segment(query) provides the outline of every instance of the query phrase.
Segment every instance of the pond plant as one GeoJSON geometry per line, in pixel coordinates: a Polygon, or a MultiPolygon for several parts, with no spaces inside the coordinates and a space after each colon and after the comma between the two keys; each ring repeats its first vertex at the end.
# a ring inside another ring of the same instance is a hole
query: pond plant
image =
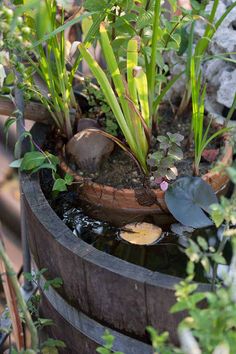
{"type": "MultiPolygon", "coordinates": [[[[65,9],[60,5],[60,12],[57,11],[57,1],[48,0],[37,4],[33,1],[16,7],[15,12],[11,9],[3,6],[1,16],[3,31],[1,48],[8,52],[11,68],[18,71],[22,80],[16,84],[23,89],[26,99],[39,99],[49,111],[62,138],[68,141],[75,136],[73,143],[75,146],[86,131],[78,132],[76,124],[84,119],[79,105],[73,92],[73,79],[79,63],[84,59],[101,90],[103,101],[112,114],[120,130],[116,136],[106,133],[102,125],[97,128],[88,126],[87,134],[100,134],[105,139],[110,139],[121,147],[135,162],[138,167],[141,180],[145,181],[145,188],[160,188],[165,192],[170,186],[174,187],[178,172],[178,162],[184,158],[184,151],[187,145],[179,130],[173,133],[165,132],[166,136],[158,134],[164,121],[159,112],[163,98],[175,82],[182,79],[181,74],[171,78],[168,75],[168,67],[165,63],[164,57],[167,52],[183,50],[184,40],[181,36],[188,26],[192,34],[195,20],[203,17],[202,11],[183,9],[179,15],[175,13],[178,3],[172,3],[170,12],[161,6],[161,1],[136,4],[107,4],[105,9],[98,4],[87,1],[85,5],[86,12],[65,20],[65,9]],[[69,43],[64,40],[64,30],[81,20],[86,32],[83,42],[72,45],[68,56],[69,43]],[[90,53],[89,48],[95,39],[101,46],[106,68],[104,70],[90,53]],[[74,65],[70,66],[70,60],[73,56],[74,65]],[[42,84],[40,89],[39,78],[42,84]]],[[[218,21],[214,30],[212,28],[218,3],[215,0],[211,15],[205,20],[207,24],[204,38],[197,45],[195,52],[189,51],[187,65],[190,77],[190,87],[192,98],[192,122],[185,120],[184,125],[189,124],[189,136],[195,139],[188,141],[194,150],[193,175],[200,176],[199,165],[204,152],[212,141],[228,132],[227,127],[212,132],[211,122],[206,123],[204,117],[204,102],[206,87],[201,81],[200,64],[208,44],[216,29],[234,6],[230,6],[222,18],[218,21]]],[[[59,160],[46,152],[35,151],[26,153],[24,158],[12,165],[28,171],[35,172],[44,167],[51,168],[55,182],[54,189],[65,190],[72,182],[72,178],[60,176],[57,171],[59,160]]],[[[11,72],[5,79],[6,84],[15,80],[11,72]]],[[[8,97],[13,98],[11,92],[3,85],[2,91],[8,92],[8,97]]],[[[6,126],[6,131],[13,121],[12,117],[6,126]]],[[[165,202],[170,210],[167,197],[165,202]]]]}
{"type": "MultiPolygon", "coordinates": [[[[159,224],[167,216],[163,224],[168,224],[174,218],[186,227],[203,228],[214,223],[218,227],[225,223],[227,236],[233,231],[229,227],[235,222],[234,208],[224,196],[219,203],[216,194],[225,191],[230,178],[234,180],[236,172],[229,168],[223,173],[232,160],[233,144],[230,129],[205,118],[204,102],[207,85],[202,78],[201,65],[208,45],[216,29],[236,4],[231,5],[219,21],[214,22],[218,1],[214,0],[212,12],[208,17],[204,13],[205,3],[181,8],[181,2],[171,1],[170,8],[163,6],[160,0],[134,2],[89,0],[72,15],[63,7],[64,2],[54,0],[36,1],[32,0],[0,5],[1,50],[0,77],[1,95],[15,104],[18,89],[24,94],[25,106],[38,102],[50,112],[51,123],[44,147],[37,143],[37,136],[23,130],[16,145],[16,154],[23,140],[30,142],[28,151],[10,165],[28,173],[31,177],[24,175],[26,183],[32,184],[30,191],[25,188],[26,213],[33,216],[33,223],[28,225],[30,242],[36,245],[31,251],[45,262],[58,268],[67,282],[61,291],[63,301],[68,301],[67,291],[81,312],[91,315],[90,308],[94,310],[93,319],[107,324],[112,328],[116,328],[116,316],[110,316],[111,302],[104,294],[113,293],[118,304],[119,331],[134,335],[132,328],[127,330],[124,318],[130,318],[112,285],[126,284],[130,302],[137,298],[144,306],[145,322],[149,313],[156,313],[156,309],[147,308],[154,301],[146,288],[150,285],[155,294],[165,291],[172,296],[170,288],[159,284],[158,274],[157,284],[139,278],[141,274],[129,275],[129,263],[121,264],[117,259],[109,264],[103,252],[89,251],[90,246],[69,236],[54,214],[42,214],[48,207],[37,181],[31,175],[46,168],[50,170],[52,183],[52,198],[68,189],[78,192],[79,205],[91,203],[90,210],[104,208],[105,221],[113,222],[113,218],[120,217],[119,224],[124,232],[146,234],[145,226],[162,236],[162,228],[149,224],[159,224]],[[187,75],[186,91],[178,112],[183,111],[191,97],[191,109],[182,116],[176,115],[178,103],[168,105],[164,100],[168,92],[178,80],[183,80],[183,73],[187,75]],[[170,68],[166,63],[166,56],[174,51],[180,56],[187,51],[188,60],[184,72],[170,78],[170,68]],[[206,22],[205,34],[193,50],[194,22],[200,19],[206,22]],[[71,26],[79,23],[81,32],[77,42],[69,43],[66,32],[71,26]],[[70,269],[72,263],[77,265],[78,274],[71,280],[61,263],[62,255],[66,255],[62,262],[70,269]],[[80,72],[86,63],[90,71],[90,77],[85,79],[80,72]],[[102,293],[97,292],[98,302],[94,297],[94,288],[103,281],[102,293]],[[110,166],[113,173],[108,183],[103,178],[110,166]],[[30,199],[35,190],[40,194],[40,202],[30,199]],[[115,177],[121,170],[123,174],[122,184],[115,177]],[[113,121],[113,135],[106,127],[113,121]],[[101,49],[101,54],[98,59],[92,52],[101,49]],[[48,242],[47,247],[42,248],[43,241],[48,242]],[[147,221],[140,226],[136,221],[147,221]],[[35,226],[41,237],[36,237],[35,226]]],[[[233,333],[235,325],[232,316],[235,305],[232,301],[230,290],[217,286],[217,264],[223,264],[222,251],[225,242],[221,242],[218,250],[214,250],[199,236],[196,243],[190,241],[186,253],[190,260],[187,269],[188,277],[177,286],[177,303],[172,311],[187,310],[190,315],[185,321],[180,333],[204,342],[203,350],[210,353],[220,344],[215,338],[223,334],[227,325],[229,330],[226,345],[230,346],[235,340],[233,333]],[[193,283],[196,262],[200,262],[205,271],[212,267],[212,289],[215,293],[196,293],[197,285],[193,283]],[[201,314],[212,316],[212,327],[217,320],[225,304],[230,309],[229,322],[222,321],[223,331],[221,326],[204,328],[211,342],[205,344],[202,329],[206,323],[201,314]],[[198,312],[197,306],[204,298],[209,302],[205,312],[198,312]]],[[[166,345],[166,334],[157,337],[149,328],[156,352],[181,353],[181,349],[166,345]]],[[[24,111],[17,105],[4,126],[6,134],[12,123],[23,124],[24,111]]],[[[107,348],[100,349],[100,353],[108,353],[112,348],[112,339],[108,338],[107,348]]],[[[44,174],[39,174],[44,187],[49,183],[44,174]]],[[[156,274],[142,270],[146,276],[155,279],[156,274]]],[[[137,323],[140,318],[135,304],[134,314],[137,323]]],[[[145,333],[139,327],[142,339],[145,333]]]]}

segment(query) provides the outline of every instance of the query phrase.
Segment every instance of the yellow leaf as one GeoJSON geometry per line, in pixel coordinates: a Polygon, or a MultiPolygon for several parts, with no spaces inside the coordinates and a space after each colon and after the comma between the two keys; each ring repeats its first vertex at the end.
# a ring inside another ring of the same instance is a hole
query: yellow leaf
{"type": "Polygon", "coordinates": [[[162,233],[162,229],[159,227],[149,223],[144,222],[142,223],[133,223],[125,225],[123,229],[120,233],[120,237],[124,240],[125,240],[133,244],[142,245],[148,245],[153,243],[160,238],[160,237],[162,233]]]}

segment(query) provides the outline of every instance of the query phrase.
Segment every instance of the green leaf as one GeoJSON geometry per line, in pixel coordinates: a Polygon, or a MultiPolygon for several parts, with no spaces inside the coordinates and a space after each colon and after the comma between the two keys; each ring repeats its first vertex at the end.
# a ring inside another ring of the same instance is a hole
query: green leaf
{"type": "Polygon", "coordinates": [[[109,349],[102,347],[100,347],[96,349],[96,352],[100,354],[111,354],[111,351],[109,349]]]}
{"type": "Polygon", "coordinates": [[[96,11],[100,11],[104,10],[104,7],[105,9],[107,5],[107,1],[105,0],[86,0],[84,4],[84,8],[89,11],[91,12],[96,11]]]}
{"type": "Polygon", "coordinates": [[[210,214],[212,219],[216,226],[217,227],[218,227],[223,223],[224,219],[224,210],[220,204],[216,203],[214,204],[212,204],[210,208],[211,208],[210,214]]]}
{"type": "Polygon", "coordinates": [[[7,134],[8,130],[9,130],[10,126],[16,122],[16,118],[14,117],[10,117],[5,121],[4,125],[4,129],[3,127],[4,134],[7,134]]]}
{"type": "Polygon", "coordinates": [[[50,169],[54,171],[55,173],[57,169],[56,166],[51,163],[43,163],[43,164],[37,167],[31,171],[32,174],[37,172],[42,169],[50,169]]]}
{"type": "Polygon", "coordinates": [[[222,265],[226,264],[226,262],[225,258],[221,255],[217,253],[213,254],[211,255],[213,256],[211,256],[214,261],[219,264],[224,264],[222,265]]]}
{"type": "Polygon", "coordinates": [[[60,161],[58,157],[50,153],[47,153],[46,151],[47,158],[51,161],[49,162],[53,162],[51,163],[56,166],[57,165],[58,165],[60,161]]]}
{"type": "Polygon", "coordinates": [[[88,12],[86,13],[81,15],[72,19],[72,20],[66,22],[61,26],[57,28],[53,31],[48,34],[44,35],[41,39],[33,43],[32,46],[34,48],[42,44],[48,40],[55,36],[59,33],[64,31],[69,27],[70,27],[79,22],[85,18],[89,17],[97,13],[94,12],[90,13],[88,12]]]}
{"type": "Polygon", "coordinates": [[[9,166],[12,168],[20,168],[23,160],[23,158],[15,160],[12,162],[11,162],[9,166]]]}
{"type": "Polygon", "coordinates": [[[202,258],[200,262],[202,265],[205,271],[208,273],[210,272],[210,263],[208,257],[207,258],[206,256],[202,258]]]}
{"type": "Polygon", "coordinates": [[[34,152],[29,152],[24,155],[21,165],[21,171],[30,171],[42,165],[44,162],[46,158],[46,156],[42,153],[38,151],[32,151],[34,152]]]}
{"type": "Polygon", "coordinates": [[[51,280],[47,280],[44,285],[44,290],[49,290],[50,285],[51,286],[55,288],[60,288],[62,286],[63,282],[61,278],[59,277],[57,277],[51,280]]]}
{"type": "Polygon", "coordinates": [[[52,326],[54,324],[53,320],[49,319],[42,318],[38,318],[38,325],[40,325],[42,327],[48,326],[52,326]]]}
{"type": "Polygon", "coordinates": [[[33,281],[34,278],[32,274],[28,272],[24,272],[24,274],[23,274],[26,280],[27,279],[29,281],[33,281]]]}
{"type": "Polygon", "coordinates": [[[192,294],[189,298],[189,299],[192,305],[195,305],[201,301],[206,298],[206,297],[205,293],[196,293],[192,294]]]}
{"type": "Polygon", "coordinates": [[[53,347],[53,346],[62,347],[60,348],[65,348],[66,346],[64,342],[60,340],[52,339],[54,338],[50,338],[48,339],[42,344],[53,347]]]}
{"type": "Polygon", "coordinates": [[[201,248],[205,251],[209,250],[208,249],[208,244],[204,238],[200,236],[198,236],[197,239],[197,241],[201,248]]]}
{"type": "Polygon", "coordinates": [[[185,300],[180,300],[182,301],[179,301],[171,307],[170,312],[170,313],[174,313],[182,311],[187,309],[188,307],[188,306],[185,300]]]}
{"type": "Polygon", "coordinates": [[[67,186],[65,180],[61,178],[59,178],[55,180],[52,190],[55,191],[62,192],[67,190],[67,186]]]}
{"type": "Polygon", "coordinates": [[[71,185],[73,181],[73,176],[69,174],[66,174],[64,178],[65,182],[67,185],[71,185]]]}
{"type": "Polygon", "coordinates": [[[46,347],[43,347],[41,351],[42,353],[43,354],[59,354],[59,353],[56,347],[52,348],[53,347],[44,346],[46,347]]]}
{"type": "Polygon", "coordinates": [[[7,76],[5,79],[5,84],[8,85],[12,85],[14,82],[15,76],[13,71],[11,71],[7,76]]]}
{"type": "Polygon", "coordinates": [[[226,173],[227,171],[229,177],[234,184],[236,184],[236,168],[232,167],[229,167],[226,169],[226,173]]]}

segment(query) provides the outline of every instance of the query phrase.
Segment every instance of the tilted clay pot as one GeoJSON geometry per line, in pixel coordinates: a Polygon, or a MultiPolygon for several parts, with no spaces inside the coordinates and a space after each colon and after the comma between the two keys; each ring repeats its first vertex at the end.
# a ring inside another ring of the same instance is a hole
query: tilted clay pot
{"type": "MultiPolygon", "coordinates": [[[[130,222],[140,221],[144,221],[147,217],[151,218],[151,221],[159,225],[168,224],[174,220],[167,207],[164,198],[164,192],[160,189],[119,189],[109,186],[96,183],[77,174],[68,166],[62,153],[61,155],[61,167],[63,171],[72,175],[78,184],[76,184],[80,201],[84,202],[85,206],[88,205],[88,210],[93,217],[108,221],[118,225],[123,225],[130,222]]],[[[229,180],[227,174],[210,171],[201,177],[203,180],[210,184],[217,195],[221,195],[226,191],[229,180]]],[[[232,145],[228,134],[225,134],[222,138],[224,142],[224,154],[220,162],[222,164],[226,166],[231,163],[233,151],[232,145]]]]}

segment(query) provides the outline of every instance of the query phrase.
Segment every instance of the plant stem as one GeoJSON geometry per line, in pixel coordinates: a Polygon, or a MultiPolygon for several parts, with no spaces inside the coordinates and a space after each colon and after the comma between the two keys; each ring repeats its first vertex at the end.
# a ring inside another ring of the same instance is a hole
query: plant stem
{"type": "MultiPolygon", "coordinates": [[[[218,264],[219,263],[215,262],[213,268],[213,272],[211,285],[211,289],[214,293],[216,289],[216,280],[217,276],[218,264]]],[[[227,241],[228,241],[229,237],[224,236],[224,232],[223,232],[221,241],[220,242],[218,249],[216,253],[220,255],[223,251],[227,241]]],[[[229,226],[227,224],[225,228],[227,231],[229,228],[229,226]]]]}
{"type": "Polygon", "coordinates": [[[0,240],[0,257],[4,263],[5,265],[6,271],[8,276],[11,281],[19,306],[24,316],[27,325],[31,335],[31,347],[36,353],[38,350],[38,337],[37,330],[32,320],[31,316],[29,312],[26,304],[21,293],[21,291],[15,272],[7,255],[5,252],[2,242],[0,240]]]}
{"type": "Polygon", "coordinates": [[[159,31],[160,25],[161,4],[161,0],[156,0],[155,2],[154,15],[153,30],[151,46],[151,58],[150,65],[148,69],[149,94],[150,115],[152,116],[153,109],[154,93],[155,87],[156,67],[157,47],[159,37],[160,37],[159,31]]]}

